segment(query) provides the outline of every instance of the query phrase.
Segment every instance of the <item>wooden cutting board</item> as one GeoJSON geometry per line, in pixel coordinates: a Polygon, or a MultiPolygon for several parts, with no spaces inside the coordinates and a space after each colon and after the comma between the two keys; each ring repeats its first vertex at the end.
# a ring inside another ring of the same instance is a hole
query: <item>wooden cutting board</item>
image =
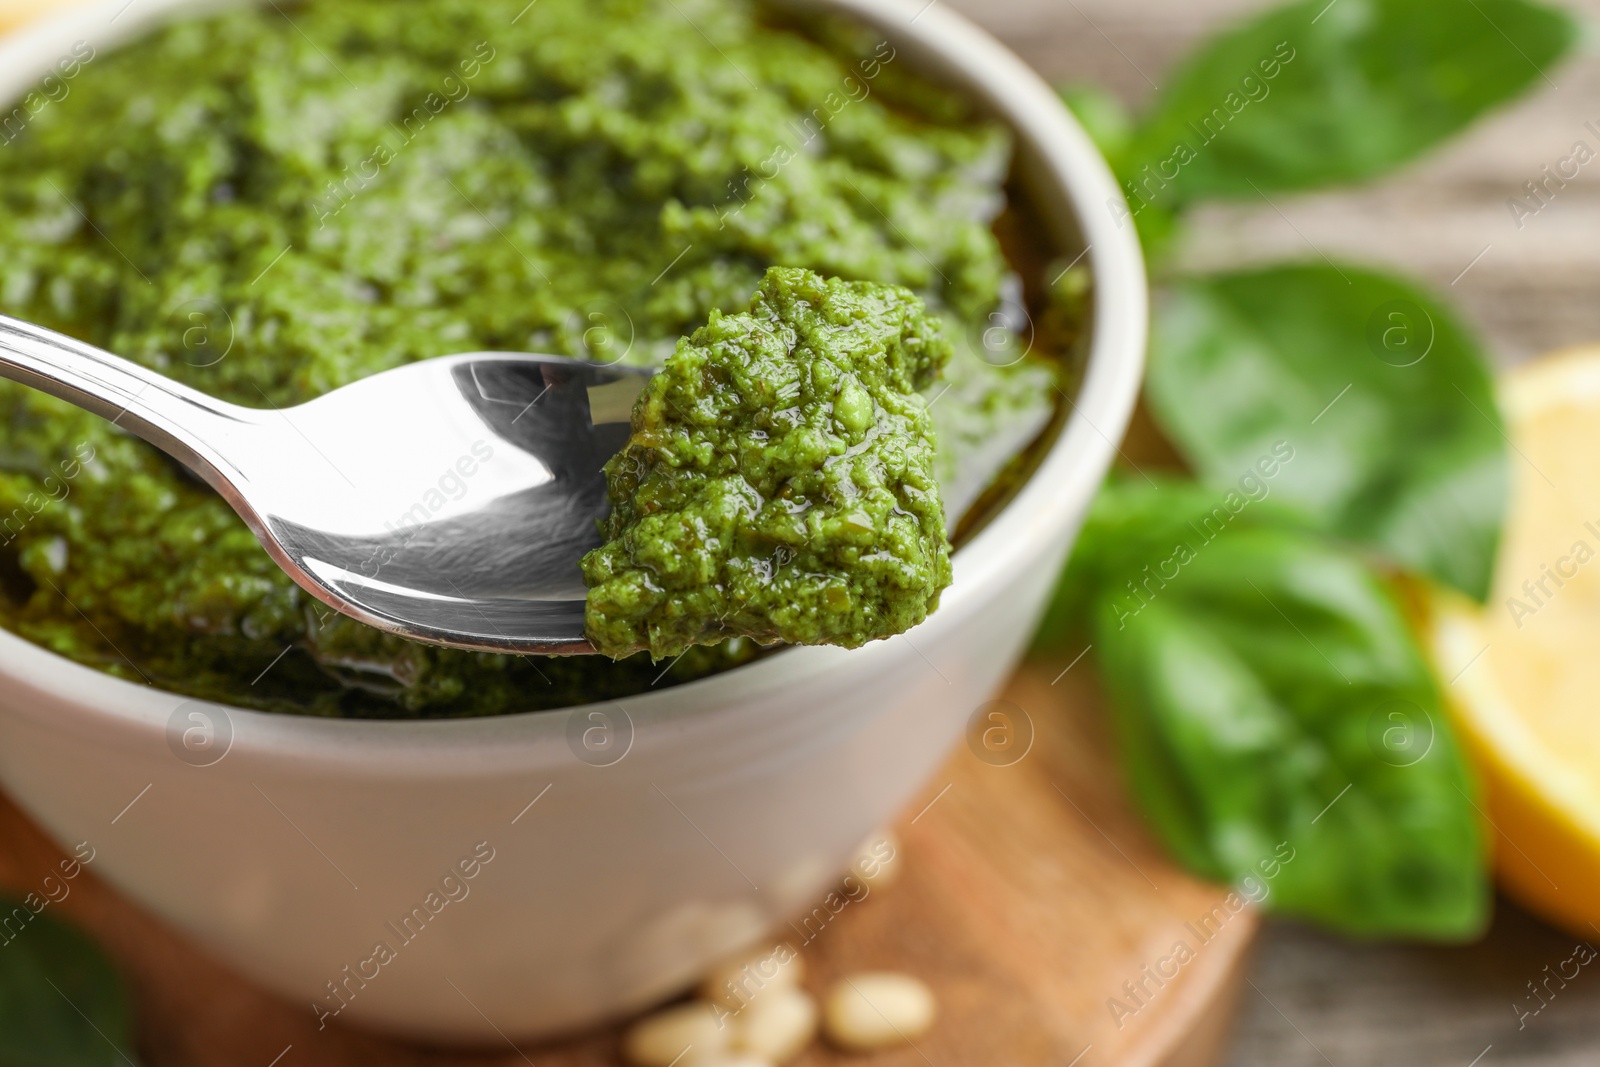
{"type": "MultiPolygon", "coordinates": [[[[1089,658],[1062,673],[1067,663],[1036,665],[1019,674],[1001,698],[1019,731],[1031,723],[1035,738],[1024,756],[1005,767],[981,760],[964,745],[910,806],[896,830],[902,845],[896,882],[844,911],[804,952],[813,991],[840,974],[865,969],[904,970],[930,983],[940,1000],[940,1022],[917,1046],[869,1057],[839,1055],[818,1044],[798,1061],[799,1067],[849,1063],[864,1067],[1204,1067],[1218,1057],[1258,918],[1251,909],[1215,912],[1227,893],[1182,874],[1165,861],[1128,806],[1110,753],[1089,658]],[[1192,951],[1178,967],[1173,950],[1180,941],[1192,951]],[[1165,958],[1170,980],[1148,976],[1165,958]]],[[[146,1067],[343,1067],[347,1065],[604,1067],[618,1063],[615,1032],[594,1033],[550,1046],[462,1051],[425,1048],[336,1024],[319,1033],[311,1010],[256,989],[86,872],[51,913],[78,923],[107,947],[135,988],[140,1022],[139,1051],[146,1067]]],[[[24,893],[52,869],[62,853],[9,803],[0,798],[0,885],[24,893]]]]}

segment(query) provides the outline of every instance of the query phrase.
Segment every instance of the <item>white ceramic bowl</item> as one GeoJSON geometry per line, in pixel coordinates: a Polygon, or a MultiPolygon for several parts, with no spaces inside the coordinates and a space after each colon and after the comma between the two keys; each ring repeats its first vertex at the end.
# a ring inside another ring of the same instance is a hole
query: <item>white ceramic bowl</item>
{"type": "MultiPolygon", "coordinates": [[[[1134,234],[1112,220],[1121,195],[1104,162],[1049,88],[1011,53],[943,5],[925,0],[808,0],[804,6],[844,10],[877,27],[905,61],[964,87],[1013,127],[1036,201],[1065,248],[1087,248],[1095,282],[1091,350],[1073,415],[1036,474],[1002,513],[954,556],[954,581],[936,614],[910,634],[855,650],[796,648],[716,677],[592,708],[447,722],[334,722],[203,705],[86,669],[0,630],[0,783],[61,844],[93,847],[92,870],[253,979],[320,1013],[441,1040],[540,1036],[620,1015],[680,990],[711,962],[819,903],[863,837],[897,816],[1017,660],[1130,414],[1140,377],[1147,311],[1143,268],[1134,234]]],[[[79,39],[102,52],[194,0],[111,0],[61,14],[0,40],[0,100],[16,100],[79,39]]]]}

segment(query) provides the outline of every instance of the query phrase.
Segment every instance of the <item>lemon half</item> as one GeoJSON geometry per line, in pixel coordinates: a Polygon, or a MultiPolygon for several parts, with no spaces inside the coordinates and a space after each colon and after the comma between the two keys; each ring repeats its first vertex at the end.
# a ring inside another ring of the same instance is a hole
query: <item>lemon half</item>
{"type": "Polygon", "coordinates": [[[1491,597],[1483,607],[1442,591],[1433,595],[1427,638],[1452,712],[1485,787],[1484,815],[1493,827],[1496,875],[1507,894],[1538,914],[1588,939],[1600,934],[1600,346],[1567,350],[1510,372],[1501,379],[1500,398],[1511,448],[1512,499],[1491,597]]]}

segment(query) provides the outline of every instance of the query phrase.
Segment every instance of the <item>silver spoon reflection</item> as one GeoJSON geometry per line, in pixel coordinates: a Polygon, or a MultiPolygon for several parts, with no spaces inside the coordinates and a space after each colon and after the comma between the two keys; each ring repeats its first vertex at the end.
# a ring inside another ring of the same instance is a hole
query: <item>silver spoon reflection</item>
{"type": "Polygon", "coordinates": [[[416,640],[476,650],[552,654],[593,653],[584,635],[584,585],[577,561],[600,542],[596,522],[608,509],[602,466],[627,440],[631,406],[651,372],[550,356],[487,352],[428,359],[368,377],[299,406],[260,410],[227,404],[100,349],[31,323],[0,315],[0,374],[102,416],[174,457],[225,497],[285,573],[324,603],[366,624],[416,640]]]}

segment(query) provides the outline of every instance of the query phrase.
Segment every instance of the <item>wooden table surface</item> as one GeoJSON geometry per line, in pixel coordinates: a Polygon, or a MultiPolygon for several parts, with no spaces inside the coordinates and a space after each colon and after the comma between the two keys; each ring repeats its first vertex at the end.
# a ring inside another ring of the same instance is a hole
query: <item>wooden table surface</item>
{"type": "MultiPolygon", "coordinates": [[[[1519,232],[1504,202],[1543,167],[1567,154],[1588,120],[1600,120],[1600,55],[1592,48],[1550,72],[1534,94],[1398,176],[1354,191],[1274,200],[1283,215],[1265,204],[1209,209],[1199,219],[1182,259],[1197,268],[1317,254],[1396,268],[1451,296],[1503,366],[1561,346],[1600,340],[1600,175],[1587,170],[1519,232]]],[[[1492,934],[1480,945],[1451,949],[1349,944],[1288,923],[1270,922],[1259,942],[1235,1035],[1228,1067],[1459,1067],[1513,1064],[1559,1067],[1600,1062],[1600,976],[1577,981],[1520,1030],[1512,1006],[1526,994],[1525,983],[1570,955],[1573,941],[1502,902],[1492,934]]],[[[1053,80],[1105,85],[1131,104],[1142,104],[1201,35],[1263,4],[1256,0],[945,0],[983,24],[1053,80]]],[[[1479,18],[1468,0],[1437,0],[1441,18],[1479,18]]],[[[1591,19],[1600,14],[1597,0],[1559,0],[1591,19]]]]}

